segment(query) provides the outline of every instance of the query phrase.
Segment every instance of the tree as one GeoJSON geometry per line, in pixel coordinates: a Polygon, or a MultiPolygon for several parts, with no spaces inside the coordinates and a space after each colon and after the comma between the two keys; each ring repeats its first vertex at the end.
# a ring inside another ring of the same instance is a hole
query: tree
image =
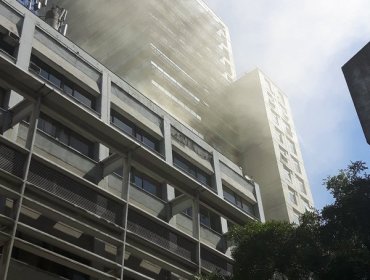
{"type": "Polygon", "coordinates": [[[296,225],[285,222],[273,221],[262,224],[258,222],[252,222],[240,227],[236,227],[229,233],[236,246],[232,253],[235,260],[233,280],[264,280],[277,279],[281,280],[290,279],[298,280],[357,279],[365,280],[370,278],[370,176],[364,172],[367,168],[363,162],[354,162],[346,169],[340,170],[338,175],[327,178],[324,182],[327,188],[332,194],[335,200],[333,204],[325,207],[322,211],[307,212],[300,218],[300,225],[296,225]]]}

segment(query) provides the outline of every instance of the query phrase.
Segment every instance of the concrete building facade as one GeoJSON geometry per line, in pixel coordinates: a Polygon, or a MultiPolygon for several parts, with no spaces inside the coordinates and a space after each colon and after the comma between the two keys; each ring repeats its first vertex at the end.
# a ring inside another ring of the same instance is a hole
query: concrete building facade
{"type": "Polygon", "coordinates": [[[63,278],[72,279],[191,279],[195,273],[219,270],[226,275],[232,273],[232,260],[230,256],[230,245],[224,237],[230,226],[256,220],[264,221],[264,214],[258,185],[247,178],[237,165],[195,133],[153,102],[74,43],[62,35],[14,0],[1,0],[0,5],[0,80],[1,112],[0,125],[2,133],[0,137],[0,226],[1,256],[0,279],[43,279],[50,280],[63,278]]]}
{"type": "Polygon", "coordinates": [[[226,90],[227,100],[221,105],[229,109],[230,113],[226,115],[227,121],[233,124],[234,130],[239,131],[238,136],[234,141],[240,156],[239,163],[247,174],[259,183],[262,197],[266,220],[283,220],[298,223],[300,215],[313,207],[313,200],[303,161],[301,152],[288,100],[285,95],[261,70],[257,69],[246,74],[235,82],[226,90]]]}
{"type": "MultiPolygon", "coordinates": [[[[292,138],[294,148],[298,157],[289,159],[291,165],[303,170],[302,174],[289,183],[290,188],[288,192],[292,200],[297,199],[295,206],[291,206],[291,200],[286,197],[287,187],[274,188],[272,193],[270,182],[266,185],[268,179],[261,174],[275,174],[274,178],[283,180],[282,172],[290,172],[290,168],[281,170],[280,152],[266,159],[268,163],[261,165],[258,160],[263,154],[263,150],[255,149],[253,154],[244,155],[241,151],[252,144],[249,139],[256,138],[258,142],[262,136],[261,130],[269,131],[275,120],[281,118],[281,125],[292,120],[288,104],[281,117],[269,118],[255,126],[255,117],[251,115],[245,118],[240,117],[245,109],[249,111],[250,107],[259,108],[254,116],[261,116],[269,105],[269,101],[256,107],[254,96],[262,93],[249,85],[246,89],[241,89],[242,82],[234,82],[236,78],[228,28],[201,0],[181,1],[175,5],[170,1],[110,1],[103,10],[99,9],[100,0],[87,1],[81,0],[62,0],[57,2],[68,10],[69,31],[67,37],[81,46],[120,76],[125,78],[134,86],[176,118],[193,129],[210,144],[244,169],[255,171],[251,174],[261,185],[266,199],[272,203],[265,204],[265,212],[271,212],[271,219],[282,219],[297,222],[298,215],[313,205],[313,201],[298,144],[293,126],[288,129],[287,136],[292,138]],[[294,193],[297,184],[303,185],[301,189],[307,189],[306,194],[294,193]],[[245,93],[234,98],[230,91],[238,87],[238,91],[245,93]],[[229,102],[235,102],[236,110],[224,105],[229,102]],[[281,207],[281,213],[276,212],[277,207],[281,207]],[[239,105],[239,99],[246,100],[239,105]],[[122,20],[122,14],[126,15],[122,20]]],[[[41,15],[56,2],[50,1],[47,8],[39,12],[41,15]]],[[[259,88],[261,82],[256,80],[255,88],[259,88]]]]}
{"type": "Polygon", "coordinates": [[[202,0],[179,1],[175,4],[169,0],[154,1],[148,0],[109,1],[102,5],[101,0],[49,0],[47,7],[39,12],[42,17],[50,7],[56,3],[68,10],[68,28],[67,37],[89,53],[113,72],[128,82],[158,105],[181,120],[193,124],[200,122],[208,107],[207,98],[232,82],[236,77],[228,29],[226,25],[207,7],[202,0]]]}
{"type": "Polygon", "coordinates": [[[360,121],[367,143],[370,144],[370,42],[365,46],[353,57],[345,64],[342,68],[352,99],[360,121]]]}

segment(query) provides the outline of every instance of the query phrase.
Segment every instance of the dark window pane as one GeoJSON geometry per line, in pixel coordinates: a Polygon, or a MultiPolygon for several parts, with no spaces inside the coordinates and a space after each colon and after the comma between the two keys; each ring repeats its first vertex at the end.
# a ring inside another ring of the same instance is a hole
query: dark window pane
{"type": "Polygon", "coordinates": [[[137,175],[134,175],[134,183],[137,187],[142,188],[143,184],[143,181],[141,177],[137,175]]]}
{"type": "Polygon", "coordinates": [[[58,137],[59,141],[67,145],[69,145],[69,136],[70,132],[63,128],[62,128],[59,129],[58,137]]]}
{"type": "Polygon", "coordinates": [[[230,202],[234,204],[236,204],[236,202],[235,197],[233,192],[225,187],[223,189],[224,200],[225,199],[230,202]]]}
{"type": "Polygon", "coordinates": [[[39,121],[38,122],[38,127],[39,129],[53,137],[56,137],[56,129],[55,125],[53,125],[51,121],[46,118],[40,117],[39,121]]]}
{"type": "Polygon", "coordinates": [[[156,185],[152,182],[146,179],[143,179],[143,189],[154,195],[158,196],[159,194],[159,189],[157,185],[156,185]]]}
{"type": "Polygon", "coordinates": [[[128,124],[124,122],[119,118],[115,116],[113,116],[112,120],[113,124],[126,133],[130,135],[133,135],[134,131],[132,127],[128,124]]]}
{"type": "Polygon", "coordinates": [[[49,74],[49,81],[55,85],[55,86],[60,87],[61,87],[61,80],[57,77],[52,74],[49,74]]]}
{"type": "Polygon", "coordinates": [[[188,172],[189,168],[187,164],[180,158],[176,155],[175,154],[173,160],[175,165],[180,168],[187,172],[188,172]]]}
{"type": "Polygon", "coordinates": [[[70,85],[64,84],[63,87],[64,92],[69,95],[72,96],[73,94],[73,89],[70,85]]]}
{"type": "Polygon", "coordinates": [[[49,73],[43,69],[41,69],[40,72],[40,76],[47,80],[49,80],[49,73]]]}
{"type": "Polygon", "coordinates": [[[87,106],[88,107],[92,108],[92,99],[89,98],[81,93],[77,90],[74,90],[74,92],[73,96],[79,101],[83,104],[87,106]]]}
{"type": "Polygon", "coordinates": [[[157,140],[153,138],[147,136],[143,136],[143,137],[142,141],[144,145],[145,145],[151,149],[157,151],[158,151],[159,144],[157,140]]]}
{"type": "Polygon", "coordinates": [[[254,215],[254,209],[252,204],[244,200],[242,202],[242,209],[246,212],[250,214],[254,215]]]}
{"type": "Polygon", "coordinates": [[[200,181],[202,183],[206,185],[210,185],[210,182],[209,175],[199,170],[197,174],[197,178],[199,182],[200,181]]]}
{"type": "Polygon", "coordinates": [[[90,154],[91,148],[89,144],[90,143],[85,142],[84,140],[79,138],[74,135],[71,135],[70,138],[70,146],[78,151],[83,154],[87,156],[91,155],[90,154]]]}

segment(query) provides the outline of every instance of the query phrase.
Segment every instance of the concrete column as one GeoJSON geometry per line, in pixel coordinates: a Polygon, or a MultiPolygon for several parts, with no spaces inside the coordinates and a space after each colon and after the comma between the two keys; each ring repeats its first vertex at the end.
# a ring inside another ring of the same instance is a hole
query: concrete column
{"type": "Polygon", "coordinates": [[[38,119],[40,111],[41,102],[41,98],[40,96],[35,104],[31,115],[29,128],[26,141],[26,147],[29,151],[24,167],[23,176],[23,181],[20,193],[20,197],[13,203],[12,215],[14,220],[14,225],[10,237],[10,239],[4,247],[3,250],[3,254],[0,261],[0,279],[6,280],[8,275],[9,267],[16,234],[19,220],[26,186],[28,178],[29,170],[30,165],[32,157],[35,138],[36,134],[38,119]]]}
{"type": "Polygon", "coordinates": [[[265,218],[263,206],[261,195],[260,188],[258,184],[256,183],[254,183],[256,199],[257,201],[258,215],[260,219],[260,221],[264,223],[266,221],[265,218]]]}
{"type": "MultiPolygon", "coordinates": [[[[110,105],[111,83],[111,78],[107,70],[104,70],[102,74],[101,89],[100,110],[101,116],[101,120],[105,123],[109,124],[110,122],[110,105]]],[[[98,161],[101,161],[109,156],[109,148],[99,143],[98,146],[98,161]]],[[[99,182],[99,186],[103,188],[108,188],[108,179],[106,176],[104,179],[99,182]]]]}
{"type": "Polygon", "coordinates": [[[193,237],[197,239],[196,256],[196,261],[198,264],[198,273],[201,273],[201,255],[200,236],[200,207],[199,198],[199,194],[198,192],[193,200],[192,211],[193,232],[193,237]]]}
{"type": "Polygon", "coordinates": [[[165,157],[166,162],[172,165],[173,161],[172,154],[172,149],[171,124],[168,116],[164,116],[163,123],[163,136],[164,134],[163,146],[165,157]]]}
{"type": "MultiPolygon", "coordinates": [[[[175,198],[175,191],[174,187],[170,186],[169,184],[165,184],[167,196],[167,201],[170,201],[175,198]]],[[[168,221],[170,225],[176,226],[176,216],[172,215],[172,209],[168,209],[169,213],[168,214],[168,221]]],[[[171,208],[170,206],[169,208],[171,208]]]]}
{"type": "Polygon", "coordinates": [[[222,184],[221,171],[220,167],[219,154],[218,152],[214,150],[212,160],[213,158],[213,162],[212,162],[214,170],[213,183],[216,188],[218,196],[222,198],[223,198],[223,191],[222,184]]]}
{"type": "Polygon", "coordinates": [[[122,235],[123,245],[121,251],[119,255],[122,267],[121,266],[120,279],[123,280],[124,278],[124,266],[125,262],[126,246],[126,237],[127,233],[128,215],[129,207],[130,185],[130,180],[131,158],[131,152],[129,152],[126,157],[123,161],[123,170],[122,187],[122,191],[121,198],[125,200],[126,200],[125,210],[123,219],[123,223],[124,231],[122,235]]]}
{"type": "Polygon", "coordinates": [[[23,23],[21,36],[20,39],[20,44],[18,50],[16,65],[21,68],[25,70],[28,70],[30,60],[31,56],[33,41],[35,29],[35,20],[30,14],[26,13],[25,16],[23,23]]]}
{"type": "MultiPolygon", "coordinates": [[[[23,22],[22,31],[20,39],[20,43],[18,48],[16,65],[24,70],[28,70],[32,49],[34,35],[35,29],[35,21],[32,16],[26,13],[23,22]]],[[[8,106],[10,108],[22,101],[23,97],[11,89],[8,106]]],[[[19,123],[11,129],[4,133],[4,136],[8,138],[13,141],[17,141],[16,140],[18,133],[19,123]]]]}

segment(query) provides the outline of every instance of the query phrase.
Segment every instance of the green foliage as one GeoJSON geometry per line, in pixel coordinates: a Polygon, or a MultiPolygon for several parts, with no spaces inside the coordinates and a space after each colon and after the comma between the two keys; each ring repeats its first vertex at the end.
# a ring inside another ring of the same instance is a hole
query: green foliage
{"type": "MultiPolygon", "coordinates": [[[[236,227],[230,232],[236,246],[232,253],[235,260],[233,280],[249,280],[292,279],[296,280],[357,279],[365,280],[370,278],[370,176],[364,172],[367,168],[363,162],[354,162],[346,169],[340,170],[338,175],[327,178],[324,182],[335,199],[334,203],[325,207],[321,212],[308,212],[301,217],[300,225],[274,221],[263,224],[254,221],[241,227],[236,227]]],[[[199,279],[219,280],[224,279],[212,274],[209,278],[201,278],[199,279]]]]}

